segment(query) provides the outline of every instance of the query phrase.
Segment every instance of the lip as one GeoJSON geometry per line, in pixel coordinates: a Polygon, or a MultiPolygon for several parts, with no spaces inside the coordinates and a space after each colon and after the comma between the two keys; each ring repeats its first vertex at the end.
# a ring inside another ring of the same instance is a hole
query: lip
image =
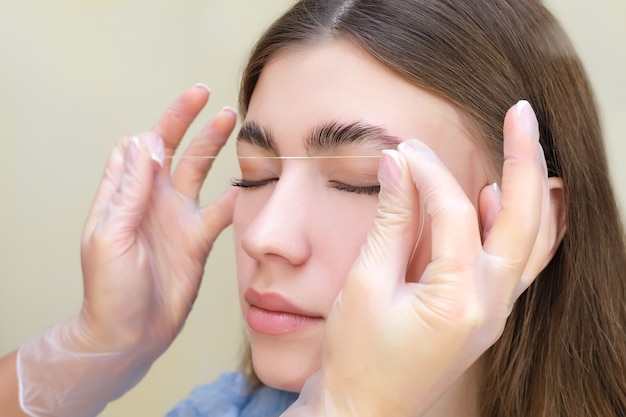
{"type": "Polygon", "coordinates": [[[323,321],[323,317],[303,309],[295,305],[279,294],[273,292],[261,293],[249,287],[244,294],[244,298],[248,304],[249,308],[246,316],[246,320],[250,329],[257,332],[272,335],[284,334],[307,329],[323,321]]]}

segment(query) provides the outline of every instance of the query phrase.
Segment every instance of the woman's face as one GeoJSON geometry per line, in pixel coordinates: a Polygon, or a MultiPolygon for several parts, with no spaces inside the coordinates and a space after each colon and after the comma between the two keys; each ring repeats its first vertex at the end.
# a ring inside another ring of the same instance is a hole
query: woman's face
{"type": "MultiPolygon", "coordinates": [[[[451,105],[400,78],[348,40],[330,40],[285,50],[275,55],[264,68],[250,102],[249,109],[237,142],[239,157],[298,157],[292,158],[240,158],[242,188],[236,207],[234,219],[240,303],[249,333],[255,371],[265,384],[281,389],[299,391],[307,378],[319,368],[325,320],[372,225],[377,203],[377,172],[381,150],[396,147],[401,140],[416,137],[427,143],[446,164],[475,204],[480,190],[487,182],[482,158],[459,113],[451,105]],[[361,158],[319,158],[328,157],[365,156],[361,158]]],[[[428,221],[407,275],[408,280],[417,281],[431,255],[428,221]]]]}

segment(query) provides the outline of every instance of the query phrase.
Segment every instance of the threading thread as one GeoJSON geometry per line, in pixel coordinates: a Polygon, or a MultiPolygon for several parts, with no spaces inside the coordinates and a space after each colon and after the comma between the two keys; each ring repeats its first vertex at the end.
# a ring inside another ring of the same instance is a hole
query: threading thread
{"type": "MultiPolygon", "coordinates": [[[[368,159],[381,158],[381,155],[348,155],[344,156],[338,155],[329,155],[325,156],[237,156],[234,158],[241,159],[261,159],[284,160],[297,160],[301,159],[305,160],[316,159],[368,159]]],[[[212,156],[210,155],[203,156],[185,155],[175,156],[172,155],[164,157],[170,159],[178,157],[178,158],[191,159],[216,159],[217,155],[212,156]]]]}

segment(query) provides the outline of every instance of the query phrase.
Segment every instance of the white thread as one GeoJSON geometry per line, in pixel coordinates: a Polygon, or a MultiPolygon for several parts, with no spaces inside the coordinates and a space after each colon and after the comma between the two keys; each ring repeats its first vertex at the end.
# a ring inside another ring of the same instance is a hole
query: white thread
{"type": "MultiPolygon", "coordinates": [[[[381,155],[348,155],[344,156],[338,155],[329,155],[327,156],[237,156],[234,158],[241,159],[264,159],[287,160],[295,160],[302,159],[306,160],[311,159],[360,159],[377,158],[381,158],[381,155]]],[[[217,158],[217,155],[212,156],[210,155],[204,156],[182,155],[178,158],[193,159],[213,159],[217,158]]],[[[171,159],[177,156],[165,156],[171,159]]]]}

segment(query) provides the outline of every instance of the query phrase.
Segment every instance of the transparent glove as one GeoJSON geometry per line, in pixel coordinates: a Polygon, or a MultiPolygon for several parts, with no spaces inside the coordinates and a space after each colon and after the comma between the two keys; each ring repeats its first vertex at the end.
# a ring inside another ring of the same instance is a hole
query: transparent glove
{"type": "Polygon", "coordinates": [[[405,141],[394,151],[384,151],[379,174],[381,190],[375,224],[336,301],[327,321],[321,371],[307,381],[298,401],[285,413],[283,417],[338,416],[389,416],[398,417],[423,415],[450,386],[500,337],[515,300],[531,283],[543,268],[550,255],[555,238],[550,219],[550,187],[559,185],[548,179],[535,116],[527,102],[521,102],[507,114],[504,132],[504,161],[501,197],[494,187],[488,186],[481,191],[479,215],[455,179],[435,154],[426,145],[414,140],[405,141]],[[420,243],[419,251],[431,250],[431,258],[417,282],[406,282],[407,270],[420,232],[420,218],[425,218],[424,233],[432,238],[420,243]]]}
{"type": "MultiPolygon", "coordinates": [[[[170,175],[171,159],[186,130],[208,100],[209,90],[203,86],[196,86],[186,92],[166,111],[152,131],[121,140],[113,151],[86,223],[81,248],[84,288],[84,302],[80,313],[69,321],[49,328],[19,348],[17,363],[21,406],[31,416],[89,417],[97,415],[108,402],[118,397],[133,386],[146,374],[154,360],[169,346],[181,329],[197,295],[207,257],[216,237],[231,221],[236,191],[230,190],[205,208],[198,203],[198,195],[213,159],[183,158],[170,175]]],[[[233,129],[236,119],[234,111],[227,108],[217,115],[191,143],[185,152],[187,156],[216,155],[233,129]]]]}

